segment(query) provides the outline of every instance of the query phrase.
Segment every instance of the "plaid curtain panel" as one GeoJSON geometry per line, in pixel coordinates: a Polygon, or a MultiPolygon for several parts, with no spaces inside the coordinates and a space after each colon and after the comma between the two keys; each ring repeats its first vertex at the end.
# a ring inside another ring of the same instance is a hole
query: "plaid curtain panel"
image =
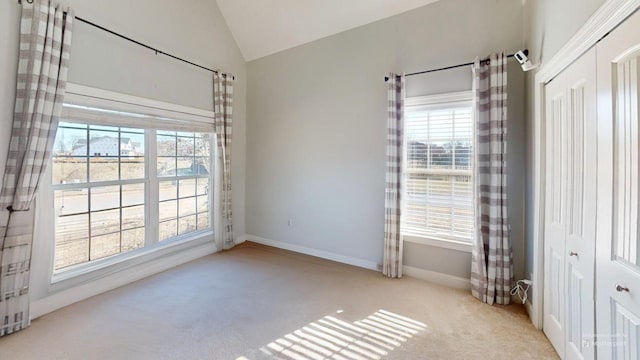
{"type": "Polygon", "coordinates": [[[402,274],[402,246],[400,230],[401,209],[402,172],[404,117],[405,83],[405,77],[394,74],[388,74],[388,121],[386,155],[385,212],[384,245],[383,274],[392,278],[400,278],[402,274]]]}
{"type": "Polygon", "coordinates": [[[22,329],[30,324],[29,311],[29,277],[34,219],[30,207],[42,176],[46,168],[52,149],[65,91],[72,30],[73,16],[71,11],[65,12],[57,5],[45,0],[35,0],[31,5],[24,0],[20,28],[20,48],[14,117],[7,161],[0,198],[0,284],[0,337],[22,329]]]}
{"type": "Polygon", "coordinates": [[[221,181],[220,207],[221,215],[221,237],[220,241],[223,249],[230,249],[235,245],[235,241],[233,232],[232,213],[232,194],[231,171],[232,122],[233,94],[233,75],[229,74],[214,73],[214,101],[215,123],[217,146],[220,155],[222,172],[221,181]]]}
{"type": "Polygon", "coordinates": [[[475,176],[476,234],[472,254],[471,284],[473,296],[488,304],[509,304],[513,273],[511,240],[509,234],[507,202],[507,59],[503,53],[492,55],[488,63],[477,60],[473,66],[475,97],[475,141],[476,157],[475,176]]]}

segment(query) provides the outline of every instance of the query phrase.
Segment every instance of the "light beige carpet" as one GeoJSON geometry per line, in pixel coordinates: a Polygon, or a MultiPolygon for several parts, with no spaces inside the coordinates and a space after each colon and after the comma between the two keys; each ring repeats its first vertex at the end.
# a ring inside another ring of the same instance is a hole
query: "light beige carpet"
{"type": "Polygon", "coordinates": [[[70,306],[35,320],[30,328],[0,339],[0,359],[220,359],[243,360],[266,359],[334,359],[343,360],[412,359],[557,359],[556,354],[541,332],[534,329],[521,306],[486,306],[463,292],[409,278],[390,280],[375,272],[250,243],[246,243],[230,251],[212,255],[70,306]]]}

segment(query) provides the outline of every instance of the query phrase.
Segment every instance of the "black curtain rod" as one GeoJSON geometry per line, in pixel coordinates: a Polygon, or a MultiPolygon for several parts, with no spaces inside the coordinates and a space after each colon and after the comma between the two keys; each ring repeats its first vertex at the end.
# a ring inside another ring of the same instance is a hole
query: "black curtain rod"
{"type": "MultiPolygon", "coordinates": [[[[467,63],[459,64],[445,67],[427,70],[407,74],[404,76],[412,76],[435,72],[446,70],[473,65],[476,62],[469,62],[467,63]]],[[[515,54],[511,54],[506,57],[508,58],[512,58],[516,55],[515,54]]],[[[489,60],[489,58],[485,58],[479,62],[485,62],[489,60]]],[[[523,50],[523,51],[525,55],[528,55],[528,49],[523,50]]],[[[385,76],[385,82],[389,80],[389,76],[385,76]]]]}
{"type": "MultiPolygon", "coordinates": [[[[145,48],[155,52],[156,55],[160,54],[171,58],[188,64],[213,73],[218,74],[220,71],[212,69],[206,67],[190,61],[168,53],[121,34],[85,19],[77,16],[74,18],[79,21],[104,31],[121,38],[145,48]]],[[[33,3],[33,0],[24,0],[29,3],[33,3]]],[[[21,4],[23,0],[18,0],[18,3],[21,4]]],[[[234,81],[236,76],[233,76],[234,81]]],[[[223,76],[227,76],[224,73],[223,76]]]]}

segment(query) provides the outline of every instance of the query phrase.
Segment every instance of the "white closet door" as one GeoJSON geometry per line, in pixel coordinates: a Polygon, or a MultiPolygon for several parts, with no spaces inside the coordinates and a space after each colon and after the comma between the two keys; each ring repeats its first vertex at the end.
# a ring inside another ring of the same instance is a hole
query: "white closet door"
{"type": "Polygon", "coordinates": [[[566,218],[565,277],[566,281],[565,286],[566,313],[565,320],[565,359],[595,359],[594,343],[595,323],[595,296],[594,292],[596,225],[596,185],[597,170],[595,161],[597,154],[596,142],[597,137],[596,76],[596,52],[595,48],[586,53],[566,70],[567,100],[567,131],[563,141],[567,143],[567,167],[566,218]]]}
{"type": "Polygon", "coordinates": [[[596,111],[596,52],[592,48],[546,86],[546,185],[545,238],[545,266],[544,331],[563,359],[594,359],[593,336],[595,331],[594,266],[596,211],[596,172],[595,159],[597,155],[595,144],[597,136],[596,111]]]}
{"type": "Polygon", "coordinates": [[[546,110],[546,186],[544,248],[545,246],[544,314],[543,330],[559,354],[564,358],[565,346],[565,278],[566,218],[565,204],[566,198],[568,161],[567,157],[568,143],[564,141],[567,131],[567,120],[566,74],[562,73],[546,86],[545,92],[546,110]]]}
{"type": "Polygon", "coordinates": [[[597,269],[596,281],[597,293],[598,359],[621,359],[640,360],[639,342],[640,336],[640,253],[638,220],[639,184],[639,129],[640,41],[640,13],[635,13],[597,45],[598,61],[598,148],[597,269]]]}

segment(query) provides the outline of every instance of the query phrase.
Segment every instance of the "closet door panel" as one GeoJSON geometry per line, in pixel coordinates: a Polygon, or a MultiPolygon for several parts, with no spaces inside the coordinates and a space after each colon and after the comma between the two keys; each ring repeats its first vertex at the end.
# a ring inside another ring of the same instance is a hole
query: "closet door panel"
{"type": "Polygon", "coordinates": [[[567,160],[568,144],[564,141],[567,131],[567,121],[566,75],[562,74],[546,85],[545,93],[546,115],[546,170],[545,233],[545,264],[544,319],[543,328],[545,333],[559,354],[563,357],[565,344],[565,280],[566,220],[567,160]]]}
{"type": "Polygon", "coordinates": [[[592,48],[566,70],[567,81],[568,117],[566,142],[568,146],[568,168],[566,202],[567,219],[566,224],[567,233],[565,254],[567,283],[566,290],[567,305],[566,310],[566,359],[593,359],[595,355],[595,301],[594,297],[596,209],[596,182],[597,170],[594,161],[597,155],[595,144],[597,140],[596,85],[596,51],[592,48]]]}
{"type": "Polygon", "coordinates": [[[595,355],[594,347],[595,319],[594,283],[596,206],[596,180],[597,170],[595,160],[597,152],[595,145],[597,136],[596,91],[596,54],[594,49],[587,52],[546,86],[545,94],[546,108],[546,151],[545,266],[544,331],[563,359],[593,359],[595,355]]]}
{"type": "Polygon", "coordinates": [[[639,138],[640,34],[640,13],[635,13],[597,45],[598,61],[598,170],[597,271],[596,277],[597,295],[598,359],[640,359],[640,262],[639,245],[640,233],[638,227],[639,213],[638,208],[640,196],[639,189],[640,170],[639,165],[640,155],[639,138]]]}

